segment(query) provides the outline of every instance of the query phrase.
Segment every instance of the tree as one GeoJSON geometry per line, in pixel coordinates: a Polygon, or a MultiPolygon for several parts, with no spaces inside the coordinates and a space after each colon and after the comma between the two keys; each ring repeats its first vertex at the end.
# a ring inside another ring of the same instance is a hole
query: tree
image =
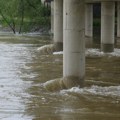
{"type": "Polygon", "coordinates": [[[10,27],[14,34],[15,33],[17,32],[20,33],[26,30],[30,29],[31,25],[32,26],[38,25],[36,26],[43,25],[49,25],[50,23],[50,18],[49,20],[50,12],[50,8],[45,8],[44,5],[41,4],[41,0],[0,0],[0,14],[2,18],[3,23],[5,24],[5,23],[10,27]]]}
{"type": "Polygon", "coordinates": [[[21,21],[19,29],[19,33],[21,33],[23,24],[24,22],[24,1],[22,0],[20,0],[20,8],[19,6],[20,10],[20,12],[21,16],[20,14],[21,20],[21,21]]]}

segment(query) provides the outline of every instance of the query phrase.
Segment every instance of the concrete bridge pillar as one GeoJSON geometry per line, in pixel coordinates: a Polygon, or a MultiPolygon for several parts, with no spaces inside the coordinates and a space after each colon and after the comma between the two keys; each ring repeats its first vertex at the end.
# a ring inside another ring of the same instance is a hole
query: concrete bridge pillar
{"type": "Polygon", "coordinates": [[[86,4],[85,7],[85,35],[88,37],[93,37],[93,4],[86,4]]]}
{"type": "Polygon", "coordinates": [[[54,3],[55,2],[51,1],[51,33],[53,36],[54,32],[54,3]]]}
{"type": "Polygon", "coordinates": [[[63,0],[54,0],[54,36],[53,40],[54,38],[54,43],[56,51],[60,51],[63,50],[63,0]]]}
{"type": "Polygon", "coordinates": [[[117,37],[120,37],[120,2],[117,2],[117,37]]]}
{"type": "Polygon", "coordinates": [[[64,0],[64,18],[63,39],[64,43],[63,52],[63,75],[64,79],[63,81],[66,87],[69,88],[75,86],[83,86],[83,83],[85,75],[85,7],[84,0],[64,0]]]}
{"type": "Polygon", "coordinates": [[[115,37],[114,33],[115,29],[115,2],[110,2],[111,1],[107,2],[101,2],[101,50],[104,52],[113,52],[114,50],[114,43],[115,39],[114,41],[115,37]]]}

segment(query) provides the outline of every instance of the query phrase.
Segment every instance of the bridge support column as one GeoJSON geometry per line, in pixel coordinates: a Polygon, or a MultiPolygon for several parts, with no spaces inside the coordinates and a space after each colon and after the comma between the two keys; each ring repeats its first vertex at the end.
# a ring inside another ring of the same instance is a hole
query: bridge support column
{"type": "Polygon", "coordinates": [[[101,5],[101,50],[104,52],[113,52],[114,50],[114,43],[115,39],[114,41],[115,37],[114,33],[115,29],[115,2],[102,2],[101,5]]]}
{"type": "Polygon", "coordinates": [[[54,39],[53,37],[54,41],[55,49],[56,51],[60,51],[63,50],[63,0],[54,0],[54,39]]]}
{"type": "Polygon", "coordinates": [[[63,52],[63,75],[64,79],[63,82],[67,88],[70,88],[76,86],[81,86],[82,88],[83,84],[85,75],[85,21],[85,5],[84,0],[64,0],[64,26],[63,39],[64,43],[63,52]]]}
{"type": "Polygon", "coordinates": [[[118,2],[117,5],[117,37],[120,37],[120,2],[118,2]]]}
{"type": "Polygon", "coordinates": [[[54,32],[54,3],[55,2],[51,1],[51,33],[53,36],[54,32]]]}
{"type": "Polygon", "coordinates": [[[93,4],[86,4],[85,7],[85,35],[88,37],[93,37],[93,4]]]}

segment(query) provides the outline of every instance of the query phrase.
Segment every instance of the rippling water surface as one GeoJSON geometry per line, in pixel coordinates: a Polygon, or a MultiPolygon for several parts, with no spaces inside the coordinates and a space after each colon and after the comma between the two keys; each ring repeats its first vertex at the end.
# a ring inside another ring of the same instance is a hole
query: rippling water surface
{"type": "Polygon", "coordinates": [[[99,51],[99,49],[97,48],[86,49],[86,87],[82,89],[76,88],[72,88],[68,90],[62,90],[59,92],[54,92],[52,93],[45,90],[43,86],[43,83],[49,80],[56,78],[62,77],[62,53],[55,53],[52,55],[41,55],[37,49],[41,46],[50,43],[49,37],[36,35],[32,35],[30,34],[21,36],[11,35],[7,35],[5,34],[0,36],[0,119],[3,120],[120,120],[120,45],[117,46],[114,53],[109,54],[105,54],[99,51]]]}

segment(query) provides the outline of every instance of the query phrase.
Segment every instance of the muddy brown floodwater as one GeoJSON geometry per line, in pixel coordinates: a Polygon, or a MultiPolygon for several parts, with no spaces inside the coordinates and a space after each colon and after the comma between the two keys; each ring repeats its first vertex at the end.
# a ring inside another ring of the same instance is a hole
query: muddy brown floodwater
{"type": "Polygon", "coordinates": [[[47,44],[51,42],[49,36],[42,36],[35,34],[28,34],[19,36],[15,35],[7,34],[1,34],[0,37],[0,120],[120,120],[120,46],[119,41],[117,47],[113,53],[109,54],[105,54],[101,52],[98,48],[86,48],[86,86],[80,89],[76,87],[66,90],[62,90],[58,92],[49,92],[44,89],[44,83],[49,80],[62,77],[62,52],[56,53],[49,55],[41,55],[37,49],[41,46],[47,44]]]}

